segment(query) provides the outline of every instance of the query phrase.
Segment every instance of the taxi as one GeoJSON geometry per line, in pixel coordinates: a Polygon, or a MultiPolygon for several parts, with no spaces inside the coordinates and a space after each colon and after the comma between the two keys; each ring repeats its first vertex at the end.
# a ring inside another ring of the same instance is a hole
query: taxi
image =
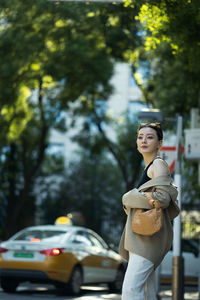
{"type": "Polygon", "coordinates": [[[70,225],[70,226],[45,225],[28,227],[22,230],[17,233],[8,240],[0,243],[0,281],[2,289],[6,292],[15,292],[19,284],[26,281],[31,282],[42,282],[51,283],[60,288],[74,295],[78,295],[83,284],[106,283],[111,291],[120,292],[125,270],[124,260],[116,252],[112,250],[98,234],[91,230],[84,227],[70,225]]]}

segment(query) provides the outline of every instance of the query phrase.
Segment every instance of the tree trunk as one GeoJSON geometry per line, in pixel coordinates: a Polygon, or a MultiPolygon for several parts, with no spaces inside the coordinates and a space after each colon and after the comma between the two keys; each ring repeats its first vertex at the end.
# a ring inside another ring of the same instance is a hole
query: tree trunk
{"type": "Polygon", "coordinates": [[[9,187],[7,201],[8,199],[7,214],[5,232],[5,238],[9,237],[21,229],[27,226],[34,225],[35,215],[35,198],[33,194],[33,190],[34,180],[36,177],[44,158],[45,149],[47,148],[46,138],[48,134],[48,128],[46,124],[45,115],[42,100],[42,82],[40,82],[39,94],[38,101],[38,106],[40,111],[41,129],[39,139],[36,139],[36,143],[35,147],[37,150],[37,158],[36,156],[33,163],[32,158],[32,150],[28,149],[28,143],[27,139],[31,138],[29,136],[25,138],[22,136],[20,145],[18,150],[16,144],[12,143],[10,146],[10,154],[8,158],[8,172],[9,176],[8,183],[9,187]]]}
{"type": "Polygon", "coordinates": [[[16,172],[17,168],[16,155],[16,146],[13,142],[10,146],[10,150],[8,158],[8,192],[7,203],[8,201],[7,210],[7,215],[5,229],[5,238],[9,238],[11,233],[12,234],[16,225],[15,219],[16,219],[15,211],[16,201],[16,172]]]}

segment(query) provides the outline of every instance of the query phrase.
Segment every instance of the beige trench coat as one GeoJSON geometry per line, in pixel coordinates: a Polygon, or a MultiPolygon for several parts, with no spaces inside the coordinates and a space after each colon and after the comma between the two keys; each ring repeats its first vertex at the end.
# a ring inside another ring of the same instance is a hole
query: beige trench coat
{"type": "Polygon", "coordinates": [[[178,196],[177,188],[173,184],[172,179],[170,175],[163,175],[152,179],[142,185],[137,189],[136,188],[130,191],[123,195],[122,199],[123,205],[129,206],[130,208],[127,212],[127,219],[126,223],[121,239],[119,247],[119,252],[121,256],[128,260],[128,255],[129,251],[136,254],[144,257],[149,260],[154,264],[155,268],[160,264],[166,254],[170,250],[172,243],[173,239],[173,235],[172,220],[179,214],[179,210],[177,202],[177,194],[178,196]],[[163,225],[160,231],[155,234],[151,236],[145,236],[137,234],[132,232],[132,228],[131,223],[135,208],[140,208],[149,209],[153,208],[148,204],[146,197],[141,192],[151,191],[153,190],[153,198],[159,201],[161,206],[163,210],[163,225]]]}

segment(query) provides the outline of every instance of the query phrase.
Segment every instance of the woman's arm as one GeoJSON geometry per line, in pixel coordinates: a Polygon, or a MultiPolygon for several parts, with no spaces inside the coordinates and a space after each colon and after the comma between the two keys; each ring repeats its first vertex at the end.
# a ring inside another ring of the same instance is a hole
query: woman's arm
{"type": "MultiPolygon", "coordinates": [[[[157,207],[167,208],[171,200],[169,193],[163,189],[159,187],[157,189],[156,186],[153,192],[144,192],[148,200],[149,204],[153,206],[159,208],[157,207]]],[[[159,176],[165,175],[169,175],[170,173],[169,167],[165,161],[161,159],[155,159],[149,171],[149,176],[151,176],[151,178],[155,178],[159,176]]]]}
{"type": "Polygon", "coordinates": [[[170,172],[168,164],[163,160],[159,158],[158,158],[154,160],[147,173],[147,175],[151,178],[155,178],[159,176],[166,175],[170,175],[170,172]]]}
{"type": "Polygon", "coordinates": [[[152,208],[150,204],[149,204],[145,195],[143,192],[139,192],[136,188],[128,192],[123,195],[122,200],[123,205],[127,208],[141,208],[148,209],[152,208]]]}
{"type": "MultiPolygon", "coordinates": [[[[170,194],[169,193],[165,187],[161,186],[156,186],[152,192],[140,192],[136,189],[134,189],[130,191],[123,195],[122,200],[123,204],[125,208],[127,214],[129,208],[136,208],[151,209],[153,205],[157,207],[167,208],[171,200],[170,194]],[[156,202],[152,202],[155,201],[156,199],[156,202]]],[[[156,159],[153,163],[149,169],[149,171],[148,176],[151,178],[155,178],[164,175],[169,175],[170,173],[169,168],[166,162],[161,159],[156,159]]]]}

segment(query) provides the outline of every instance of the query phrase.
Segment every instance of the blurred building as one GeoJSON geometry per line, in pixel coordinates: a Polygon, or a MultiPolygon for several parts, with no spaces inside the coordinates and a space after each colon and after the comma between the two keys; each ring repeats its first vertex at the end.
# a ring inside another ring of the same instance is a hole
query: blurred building
{"type": "MultiPolygon", "coordinates": [[[[112,94],[105,104],[106,105],[106,109],[111,116],[116,119],[120,117],[125,111],[130,110],[134,110],[133,105],[134,103],[136,111],[139,107],[141,108],[142,104],[140,104],[141,99],[141,95],[140,90],[136,85],[131,71],[131,66],[126,63],[115,63],[114,75],[111,79],[111,83],[114,89],[112,94]]],[[[72,142],[72,138],[78,131],[81,126],[81,116],[79,121],[77,120],[76,128],[71,128],[65,133],[60,133],[59,131],[53,130],[50,137],[50,146],[48,151],[57,152],[62,153],[65,158],[65,162],[67,163],[69,159],[76,155],[76,151],[78,147],[78,144],[72,142]]],[[[114,133],[111,128],[106,131],[109,137],[114,139],[114,133]]],[[[70,120],[66,116],[66,124],[68,128],[70,120]]]]}

